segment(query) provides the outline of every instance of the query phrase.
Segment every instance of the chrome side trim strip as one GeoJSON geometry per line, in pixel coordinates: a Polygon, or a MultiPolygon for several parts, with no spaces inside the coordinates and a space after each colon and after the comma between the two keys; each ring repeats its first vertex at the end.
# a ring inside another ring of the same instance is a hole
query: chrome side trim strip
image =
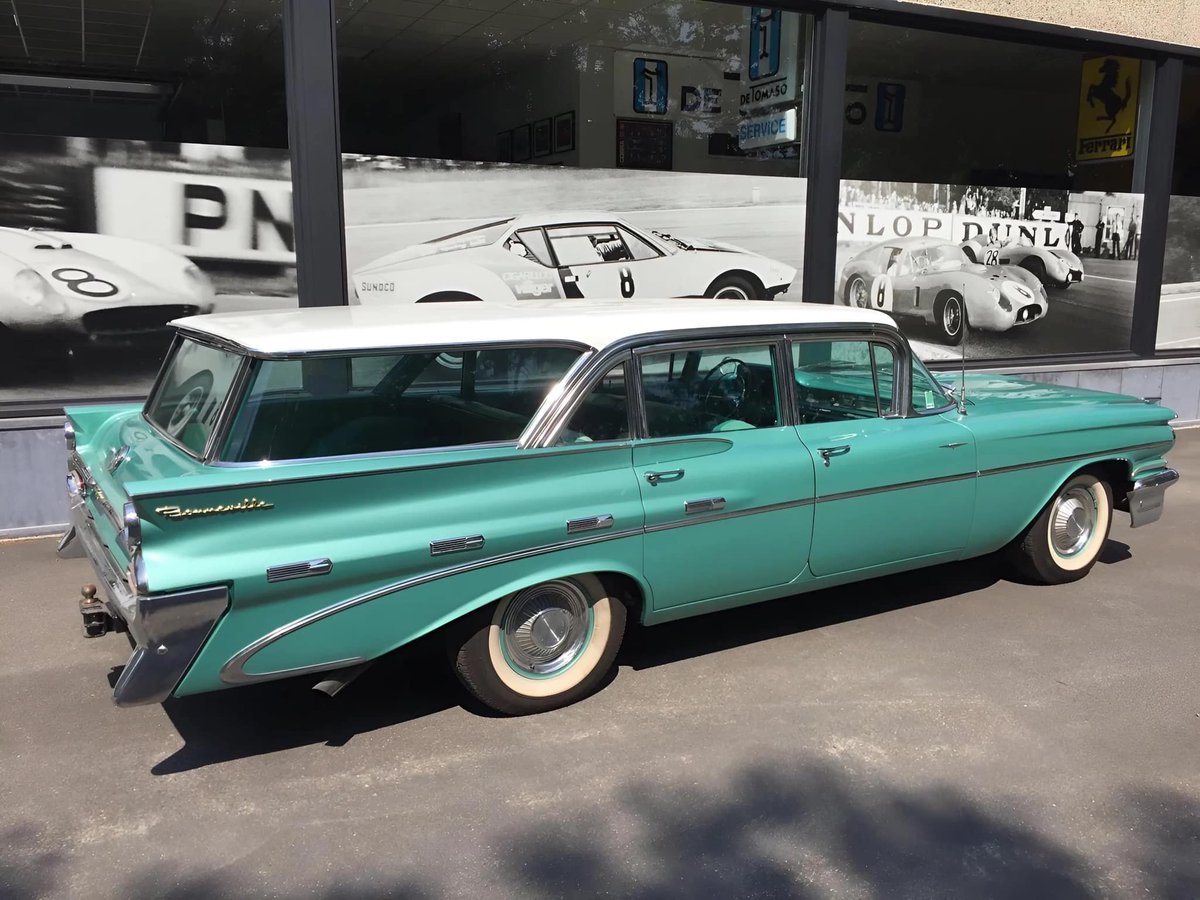
{"type": "Polygon", "coordinates": [[[594,516],[570,520],[566,524],[567,533],[572,534],[595,530],[600,530],[612,528],[615,522],[614,518],[610,513],[594,516]]]}
{"type": "Polygon", "coordinates": [[[823,503],[849,499],[880,493],[903,490],[977,478],[979,473],[972,471],[956,475],[932,478],[843,492],[818,497],[817,502],[823,503]]]}
{"type": "Polygon", "coordinates": [[[327,558],[292,563],[275,565],[267,568],[266,573],[267,581],[271,583],[292,580],[300,578],[325,575],[332,571],[333,565],[332,561],[327,558]]]}
{"type": "MultiPolygon", "coordinates": [[[[222,667],[219,678],[227,684],[242,684],[295,674],[295,670],[266,673],[244,673],[244,666],[257,652],[285,636],[337,613],[400,591],[478,569],[582,546],[641,535],[641,527],[580,538],[471,561],[409,578],[348,599],[312,613],[277,628],[248,645],[236,654],[222,667]]],[[[352,659],[321,665],[322,669],[352,664],[363,660],[352,659]]]]}
{"type": "Polygon", "coordinates": [[[649,534],[685,527],[705,524],[759,514],[812,505],[818,501],[812,498],[800,499],[744,509],[727,511],[697,519],[682,519],[644,527],[644,533],[649,534]]]}
{"type": "Polygon", "coordinates": [[[482,548],[485,544],[485,539],[482,534],[473,535],[437,540],[429,543],[431,557],[482,548]]]}
{"type": "MultiPolygon", "coordinates": [[[[626,441],[524,452],[500,458],[487,457],[411,466],[401,465],[355,472],[287,477],[286,467],[304,465],[318,460],[287,461],[277,464],[279,469],[252,464],[246,466],[261,471],[279,471],[281,477],[271,480],[244,482],[222,488],[197,488],[192,490],[137,493],[136,500],[152,500],[167,497],[175,497],[226,489],[240,491],[271,488],[286,484],[300,484],[318,481],[325,482],[342,479],[456,468],[486,464],[511,463],[562,455],[567,456],[586,453],[596,453],[631,449],[632,441],[626,441]]],[[[504,442],[496,447],[513,447],[512,442],[504,442]]],[[[403,451],[409,455],[434,451],[403,451]]],[[[396,458],[400,455],[388,453],[380,455],[396,458]]],[[[471,445],[468,449],[479,449],[484,445],[471,445]]],[[[436,448],[439,452],[456,448],[436,448]]],[[[369,454],[357,458],[368,459],[369,454]]]]}
{"type": "Polygon", "coordinates": [[[1153,449],[1161,447],[1170,447],[1171,441],[1160,441],[1151,443],[1121,447],[1112,449],[1072,455],[1040,461],[1030,462],[988,469],[979,471],[979,476],[987,476],[1053,465],[1133,451],[1153,449]]]}

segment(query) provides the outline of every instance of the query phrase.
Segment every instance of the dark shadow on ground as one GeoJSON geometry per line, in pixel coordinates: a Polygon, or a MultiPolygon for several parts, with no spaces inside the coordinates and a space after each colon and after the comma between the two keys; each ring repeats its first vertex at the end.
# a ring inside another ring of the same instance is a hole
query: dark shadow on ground
{"type": "Polygon", "coordinates": [[[958,597],[986,589],[1008,575],[994,557],[983,557],[870,580],[641,629],[630,629],[619,661],[638,670],[824,627],[906,607],[958,597]]]}
{"type": "Polygon", "coordinates": [[[394,725],[463,704],[464,698],[440,647],[424,641],[378,661],[333,698],[311,689],[321,676],[264,683],[183,698],[171,698],[162,706],[186,745],[153,767],[153,775],[168,775],[217,763],[319,743],[340,747],[359,734],[394,725]]]}
{"type": "MultiPolygon", "coordinates": [[[[1200,893],[1200,820],[1195,799],[1169,790],[1118,790],[1100,799],[1114,840],[1093,848],[1053,805],[1039,809],[1024,797],[1017,806],[960,785],[911,786],[903,776],[786,752],[758,759],[718,778],[708,771],[668,783],[656,777],[627,780],[605,796],[566,793],[564,806],[516,820],[482,819],[471,852],[451,859],[405,852],[405,834],[395,833],[395,854],[373,866],[348,867],[338,858],[305,860],[301,872],[322,871],[327,863],[337,875],[299,876],[286,872],[286,860],[249,856],[200,875],[182,847],[168,848],[165,864],[130,860],[128,879],[121,885],[96,885],[103,895],[187,899],[251,896],[261,891],[317,898],[418,898],[444,896],[450,877],[489,886],[477,895],[523,897],[604,896],[635,898],[710,897],[1053,898],[1057,900],[1124,895],[1189,898],[1200,893]]],[[[63,889],[68,865],[87,865],[67,850],[45,851],[49,836],[26,826],[0,834],[0,894],[23,900],[63,889]]],[[[396,823],[376,821],[376,828],[393,829],[396,823]]]]}

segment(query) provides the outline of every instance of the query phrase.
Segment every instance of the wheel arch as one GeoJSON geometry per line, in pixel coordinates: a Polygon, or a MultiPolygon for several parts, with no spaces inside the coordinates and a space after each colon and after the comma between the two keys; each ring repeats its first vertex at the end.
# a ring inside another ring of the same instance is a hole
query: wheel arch
{"type": "Polygon", "coordinates": [[[712,290],[717,283],[723,279],[734,276],[746,279],[754,286],[761,296],[766,296],[767,292],[766,287],[761,278],[754,273],[746,269],[729,269],[721,272],[711,280],[705,290],[705,294],[712,290]]]}
{"type": "Polygon", "coordinates": [[[437,291],[419,298],[414,302],[421,303],[448,302],[482,302],[482,298],[469,292],[463,291],[437,291]]]}
{"type": "Polygon", "coordinates": [[[549,580],[594,574],[609,589],[636,608],[640,622],[650,589],[635,565],[641,556],[639,543],[637,554],[615,551],[589,558],[573,554],[555,560],[552,553],[534,560],[535,565],[502,564],[381,593],[364,602],[347,606],[307,622],[302,618],[276,629],[249,656],[241,651],[221,666],[221,681],[228,685],[268,680],[344,667],[348,662],[373,661],[437,632],[451,633],[488,606],[517,591],[549,580]],[[316,647],[327,659],[313,661],[316,647]]]}

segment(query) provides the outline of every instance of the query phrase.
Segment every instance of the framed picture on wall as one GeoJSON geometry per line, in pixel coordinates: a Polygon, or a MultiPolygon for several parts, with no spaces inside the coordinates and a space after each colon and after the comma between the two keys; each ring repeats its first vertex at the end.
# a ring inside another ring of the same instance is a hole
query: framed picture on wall
{"type": "Polygon", "coordinates": [[[495,157],[497,162],[512,162],[512,131],[503,131],[496,134],[496,140],[495,157]]]}
{"type": "Polygon", "coordinates": [[[561,153],[572,151],[575,145],[575,114],[573,110],[556,115],[553,120],[553,153],[561,153]]]}
{"type": "Polygon", "coordinates": [[[512,129],[511,136],[511,162],[522,162],[530,159],[530,126],[526,124],[512,129]]]}
{"type": "Polygon", "coordinates": [[[532,128],[532,156],[537,157],[551,155],[551,120],[547,118],[533,123],[532,128]]]}

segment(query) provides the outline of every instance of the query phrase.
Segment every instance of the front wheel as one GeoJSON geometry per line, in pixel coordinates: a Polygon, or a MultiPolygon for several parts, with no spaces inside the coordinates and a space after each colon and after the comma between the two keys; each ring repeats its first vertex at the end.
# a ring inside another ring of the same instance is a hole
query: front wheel
{"type": "Polygon", "coordinates": [[[1082,579],[1096,562],[1109,534],[1112,515],[1112,491],[1107,483],[1088,473],[1081,473],[1067,481],[1034,521],[1008,548],[1009,560],[1021,574],[1036,582],[1046,584],[1061,584],[1082,579]]]}
{"type": "Polygon", "coordinates": [[[707,298],[722,299],[747,300],[763,300],[767,299],[754,283],[741,275],[733,274],[726,274],[716,279],[710,286],[705,295],[707,298]]]}
{"type": "Polygon", "coordinates": [[[870,303],[869,296],[870,292],[865,280],[861,275],[855,275],[847,285],[846,294],[847,305],[859,308],[870,308],[870,303]]]}
{"type": "Polygon", "coordinates": [[[948,293],[937,299],[934,307],[935,323],[943,342],[956,346],[962,342],[967,326],[967,318],[963,299],[958,293],[948,293]]]}
{"type": "Polygon", "coordinates": [[[511,594],[473,616],[462,641],[450,643],[457,676],[466,688],[486,706],[506,715],[524,715],[543,712],[573,703],[595,692],[611,669],[625,632],[626,607],[595,575],[582,575],[548,581],[511,594]]]}

